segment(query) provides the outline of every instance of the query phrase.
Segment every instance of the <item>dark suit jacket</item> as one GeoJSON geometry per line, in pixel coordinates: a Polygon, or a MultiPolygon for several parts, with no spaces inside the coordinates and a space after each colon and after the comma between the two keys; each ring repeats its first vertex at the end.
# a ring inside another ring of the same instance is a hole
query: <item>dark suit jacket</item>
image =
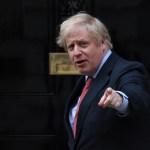
{"type": "Polygon", "coordinates": [[[145,76],[145,68],[141,63],[137,62],[129,61],[125,60],[117,55],[113,52],[104,65],[101,69],[97,76],[94,80],[87,94],[81,104],[78,119],[77,128],[76,139],[74,139],[71,127],[69,121],[69,113],[70,109],[74,104],[79,96],[84,85],[84,75],[80,78],[69,98],[65,113],[65,123],[68,134],[69,140],[68,144],[70,150],[150,150],[150,125],[149,106],[150,100],[149,93],[147,85],[147,79],[145,76]],[[104,109],[98,106],[98,103],[107,87],[111,87],[115,90],[123,91],[129,98],[129,106],[130,110],[127,116],[122,116],[115,110],[111,108],[106,108],[104,109]]]}

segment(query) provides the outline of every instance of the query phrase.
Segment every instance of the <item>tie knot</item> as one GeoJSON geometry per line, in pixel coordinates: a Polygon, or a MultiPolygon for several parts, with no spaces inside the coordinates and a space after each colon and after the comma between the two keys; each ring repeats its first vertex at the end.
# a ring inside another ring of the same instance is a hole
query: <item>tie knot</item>
{"type": "Polygon", "coordinates": [[[90,75],[87,79],[86,83],[86,87],[89,87],[91,84],[93,80],[93,77],[91,76],[90,75]]]}

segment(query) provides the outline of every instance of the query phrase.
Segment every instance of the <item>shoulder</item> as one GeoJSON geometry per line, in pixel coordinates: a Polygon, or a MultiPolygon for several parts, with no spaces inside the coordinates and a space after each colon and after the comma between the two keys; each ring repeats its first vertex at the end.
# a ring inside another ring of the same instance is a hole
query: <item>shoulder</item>
{"type": "Polygon", "coordinates": [[[112,57],[116,59],[116,63],[114,65],[114,70],[115,68],[120,69],[130,69],[128,68],[133,69],[139,68],[144,69],[145,69],[144,63],[143,65],[141,62],[134,60],[129,60],[122,57],[118,55],[114,52],[112,54],[112,57]]]}

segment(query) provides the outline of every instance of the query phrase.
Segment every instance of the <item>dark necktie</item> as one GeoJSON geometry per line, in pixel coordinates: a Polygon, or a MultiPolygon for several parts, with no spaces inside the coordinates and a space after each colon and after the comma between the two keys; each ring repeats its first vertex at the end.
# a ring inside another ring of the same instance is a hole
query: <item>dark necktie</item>
{"type": "Polygon", "coordinates": [[[84,87],[80,96],[80,97],[76,111],[75,118],[74,117],[74,122],[73,131],[74,137],[75,139],[76,133],[76,128],[78,116],[80,105],[89,88],[93,80],[93,77],[88,77],[88,78],[84,87]]]}

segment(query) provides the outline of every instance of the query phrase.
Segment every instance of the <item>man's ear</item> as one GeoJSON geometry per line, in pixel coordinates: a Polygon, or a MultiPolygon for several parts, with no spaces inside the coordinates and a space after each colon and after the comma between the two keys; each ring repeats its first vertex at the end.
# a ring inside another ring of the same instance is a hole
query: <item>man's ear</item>
{"type": "Polygon", "coordinates": [[[103,36],[101,42],[101,46],[104,52],[107,48],[107,40],[106,36],[103,36]]]}
{"type": "Polygon", "coordinates": [[[103,36],[101,42],[101,44],[106,44],[106,40],[107,40],[106,36],[103,36]]]}

